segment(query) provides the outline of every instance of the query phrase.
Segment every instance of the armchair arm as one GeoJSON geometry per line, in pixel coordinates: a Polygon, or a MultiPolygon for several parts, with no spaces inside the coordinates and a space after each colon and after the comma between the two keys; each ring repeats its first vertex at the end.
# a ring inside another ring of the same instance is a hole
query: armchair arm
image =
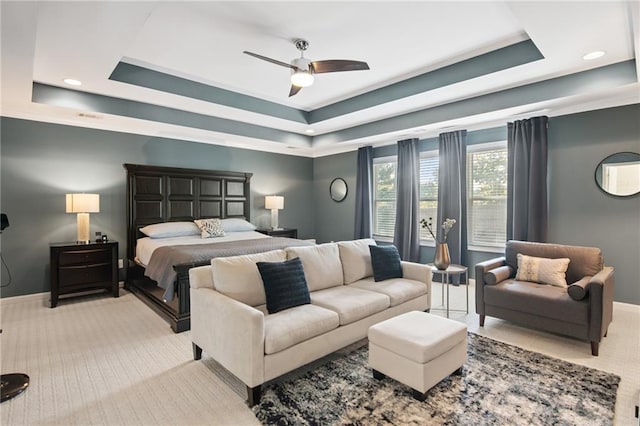
{"type": "Polygon", "coordinates": [[[606,332],[612,319],[615,277],[614,276],[614,267],[604,267],[602,270],[592,277],[588,286],[589,290],[590,317],[589,320],[589,337],[591,341],[599,342],[606,332]]]}
{"type": "Polygon", "coordinates": [[[484,302],[484,285],[485,287],[484,275],[487,271],[506,265],[506,261],[505,257],[499,257],[476,264],[475,271],[476,313],[480,315],[485,315],[484,302]]]}
{"type": "Polygon", "coordinates": [[[192,341],[247,385],[254,388],[264,382],[264,341],[265,337],[264,314],[260,311],[250,306],[235,300],[209,288],[191,288],[190,292],[191,300],[191,335],[192,341]]]}

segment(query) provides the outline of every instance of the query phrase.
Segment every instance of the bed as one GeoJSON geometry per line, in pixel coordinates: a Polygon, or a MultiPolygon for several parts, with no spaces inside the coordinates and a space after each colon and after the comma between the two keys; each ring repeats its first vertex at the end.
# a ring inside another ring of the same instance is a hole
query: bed
{"type": "Polygon", "coordinates": [[[190,329],[190,312],[188,270],[193,267],[209,264],[213,257],[259,252],[296,245],[307,245],[312,243],[296,239],[272,237],[256,232],[255,227],[239,229],[233,227],[220,238],[202,238],[198,235],[174,235],[151,238],[140,230],[148,230],[150,225],[169,226],[192,222],[197,219],[218,218],[224,223],[230,222],[250,224],[250,185],[251,173],[205,170],[130,164],[124,164],[127,174],[127,268],[125,288],[132,292],[167,321],[176,333],[190,329]]]}

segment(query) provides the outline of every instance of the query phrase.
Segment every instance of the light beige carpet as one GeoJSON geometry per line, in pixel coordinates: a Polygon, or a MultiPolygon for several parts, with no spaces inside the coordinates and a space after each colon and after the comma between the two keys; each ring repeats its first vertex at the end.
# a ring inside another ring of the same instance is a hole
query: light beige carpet
{"type": "MultiPolygon", "coordinates": [[[[122,290],[120,298],[97,296],[62,302],[54,309],[47,308],[45,295],[1,300],[1,369],[3,373],[22,372],[31,376],[31,385],[23,394],[0,405],[0,424],[5,425],[250,425],[258,423],[245,404],[245,387],[204,354],[202,361],[193,361],[189,332],[174,335],[166,323],[133,295],[122,290]]],[[[600,357],[591,357],[588,343],[514,326],[504,321],[488,318],[485,327],[479,329],[472,305],[470,314],[452,313],[452,318],[468,323],[470,331],[531,350],[616,374],[622,377],[618,393],[615,425],[638,425],[633,413],[640,387],[640,306],[615,304],[613,321],[607,339],[600,345],[600,357]]],[[[452,288],[452,307],[464,307],[463,287],[452,288]]],[[[440,286],[434,283],[433,305],[440,304],[440,286]]]]}

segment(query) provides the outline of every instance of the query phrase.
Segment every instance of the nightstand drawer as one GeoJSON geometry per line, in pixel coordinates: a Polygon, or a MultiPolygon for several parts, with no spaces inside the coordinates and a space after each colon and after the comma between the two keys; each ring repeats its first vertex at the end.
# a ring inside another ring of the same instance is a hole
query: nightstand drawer
{"type": "Polygon", "coordinates": [[[107,263],[111,261],[111,250],[108,248],[104,249],[87,250],[69,251],[64,251],[59,254],[59,266],[78,265],[96,264],[103,263],[107,263]]]}
{"type": "Polygon", "coordinates": [[[98,282],[111,282],[111,277],[112,267],[111,263],[104,263],[100,264],[87,266],[81,266],[61,267],[59,270],[59,284],[61,289],[83,283],[88,284],[98,282]]]}

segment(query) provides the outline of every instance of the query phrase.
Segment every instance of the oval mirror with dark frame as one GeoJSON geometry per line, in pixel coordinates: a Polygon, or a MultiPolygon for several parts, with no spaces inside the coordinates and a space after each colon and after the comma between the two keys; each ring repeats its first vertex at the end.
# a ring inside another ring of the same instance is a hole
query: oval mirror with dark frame
{"type": "Polygon", "coordinates": [[[346,181],[342,178],[339,177],[332,180],[329,190],[331,199],[337,202],[343,201],[347,196],[348,191],[348,187],[346,181]]]}
{"type": "Polygon", "coordinates": [[[618,152],[607,157],[599,163],[595,171],[595,180],[598,187],[607,194],[618,197],[630,197],[640,193],[640,154],[632,152],[618,152]]]}

